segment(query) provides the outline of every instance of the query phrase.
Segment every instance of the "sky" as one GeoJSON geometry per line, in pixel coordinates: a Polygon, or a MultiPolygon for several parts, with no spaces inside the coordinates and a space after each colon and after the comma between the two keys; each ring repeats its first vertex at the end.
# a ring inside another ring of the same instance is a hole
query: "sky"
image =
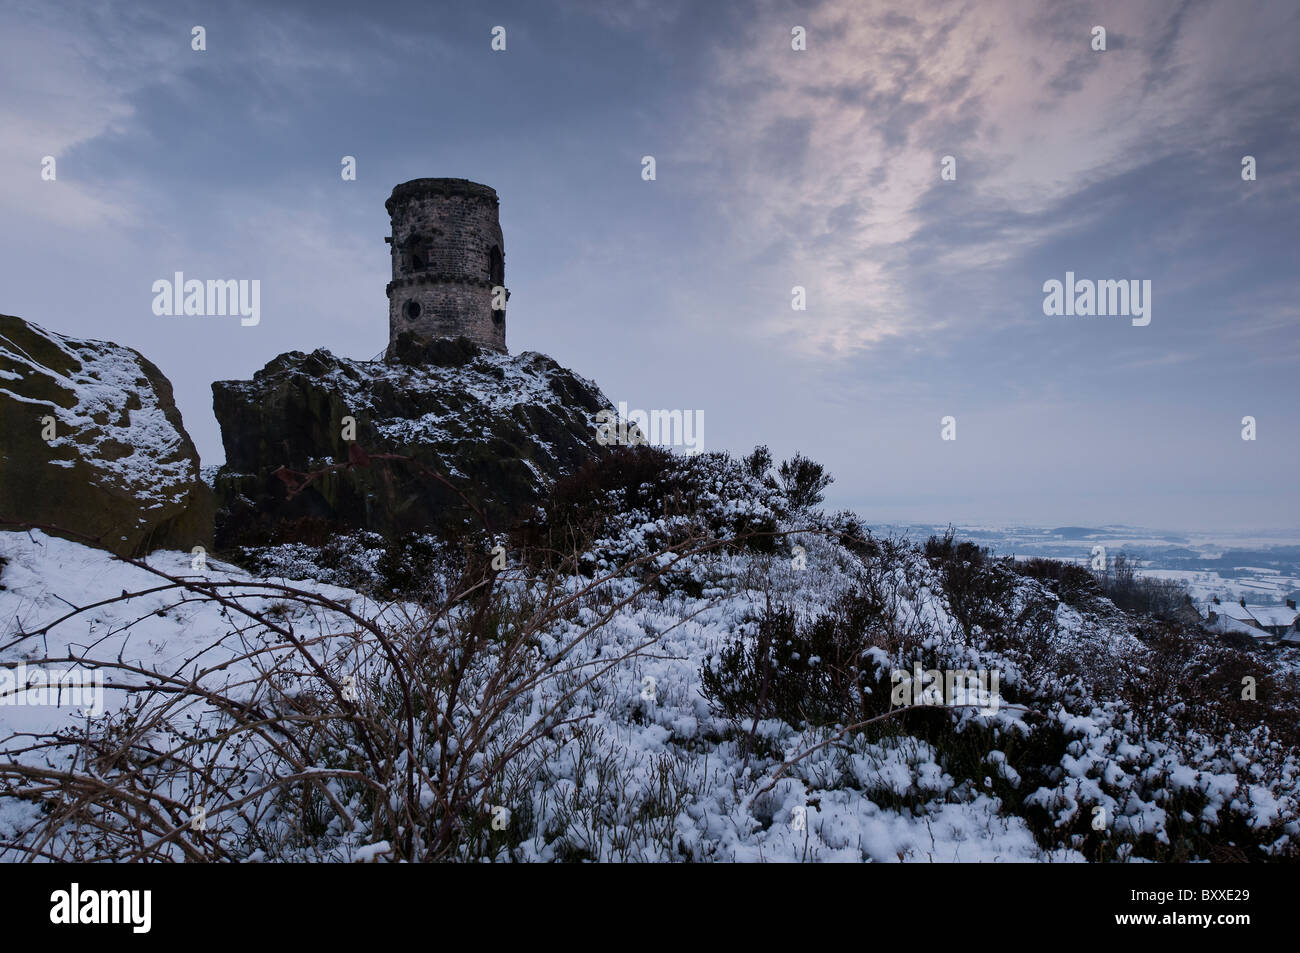
{"type": "Polygon", "coordinates": [[[464,177],[496,188],[505,243],[509,349],[544,351],[632,408],[701,411],[705,448],[744,453],[763,442],[781,459],[799,450],[835,475],[826,502],[872,520],[1078,525],[1123,523],[1184,531],[1300,528],[1300,5],[1289,0],[884,2],[529,0],[522,2],[52,3],[6,0],[0,11],[0,309],[69,335],[107,339],[138,349],[165,372],[205,466],[224,457],[209,390],[214,379],[246,378],[282,351],[318,349],[369,360],[387,344],[388,193],[414,177],[464,177]],[[260,280],[262,319],[154,315],[152,284],[179,271],[188,277],[260,280]],[[1044,284],[1076,278],[1151,281],[1149,325],[1121,316],[1045,315],[1044,284]],[[342,156],[356,157],[356,181],[342,179],[342,156]],[[205,27],[206,50],[192,50],[193,26],[205,27]],[[1242,440],[1244,416],[1255,417],[1256,440],[1242,440]],[[506,50],[491,49],[495,26],[505,27],[506,50]],[[44,157],[56,158],[56,179],[42,180],[44,157]],[[1243,156],[1255,157],[1255,180],[1243,180],[1243,156]],[[806,289],[806,310],[793,309],[795,286],[806,289]],[[803,27],[807,49],[792,49],[794,27],[803,27]],[[642,157],[655,157],[655,179],[644,179],[642,157]]]}

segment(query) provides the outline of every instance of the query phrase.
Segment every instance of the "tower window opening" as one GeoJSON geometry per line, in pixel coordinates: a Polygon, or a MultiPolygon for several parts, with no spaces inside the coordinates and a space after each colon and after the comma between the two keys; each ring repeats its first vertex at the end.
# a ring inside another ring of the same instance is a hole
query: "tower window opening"
{"type": "Polygon", "coordinates": [[[428,268],[429,253],[427,240],[421,236],[412,236],[407,243],[407,254],[410,270],[422,271],[428,268]]]}
{"type": "Polygon", "coordinates": [[[413,321],[419,318],[422,310],[419,302],[413,299],[406,302],[403,309],[404,314],[407,319],[413,321]]]}
{"type": "MultiPolygon", "coordinates": [[[[489,253],[489,280],[494,287],[493,291],[495,295],[495,287],[503,285],[504,279],[504,263],[502,251],[498,245],[492,244],[489,253]]],[[[495,309],[492,312],[492,318],[495,325],[500,326],[504,322],[505,310],[495,309]]]]}
{"type": "Polygon", "coordinates": [[[491,246],[489,254],[489,278],[493,285],[499,285],[503,284],[504,278],[504,266],[503,255],[500,247],[495,244],[491,246]]]}

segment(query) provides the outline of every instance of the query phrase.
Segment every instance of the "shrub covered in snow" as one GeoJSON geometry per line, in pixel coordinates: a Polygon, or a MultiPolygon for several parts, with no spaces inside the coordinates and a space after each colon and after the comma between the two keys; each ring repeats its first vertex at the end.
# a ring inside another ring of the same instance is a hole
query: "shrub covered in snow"
{"type": "Polygon", "coordinates": [[[1074,573],[1019,565],[948,536],[921,543],[874,535],[851,513],[793,512],[768,468],[718,454],[683,457],[635,447],[592,463],[556,485],[531,518],[507,531],[441,539],[328,538],[244,551],[245,569],[215,562],[197,572],[186,553],[157,553],[147,562],[111,563],[108,554],[38,534],[1,533],[0,672],[74,658],[112,672],[115,685],[98,716],[0,706],[0,857],[274,860],[1258,860],[1300,857],[1299,652],[1242,650],[1173,621],[1121,610],[1074,573]],[[945,692],[952,672],[988,675],[974,699],[945,692]]]}

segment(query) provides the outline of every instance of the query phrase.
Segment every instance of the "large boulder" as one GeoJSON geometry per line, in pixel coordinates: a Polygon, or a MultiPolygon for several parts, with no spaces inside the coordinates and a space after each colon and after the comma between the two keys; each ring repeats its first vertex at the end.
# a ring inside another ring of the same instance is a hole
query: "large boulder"
{"type": "Polygon", "coordinates": [[[213,503],[211,493],[199,477],[199,456],[185,429],[168,380],[157,367],[136,351],[110,342],[69,338],[13,316],[0,315],[0,524],[36,524],[82,542],[91,541],[119,555],[138,555],[156,548],[211,546],[213,503]]]}
{"type": "Polygon", "coordinates": [[[486,517],[497,530],[537,506],[555,480],[607,449],[598,443],[596,414],[611,407],[597,386],[535,351],[514,355],[487,352],[465,339],[424,341],[403,334],[386,362],[348,360],[324,350],[280,354],[249,380],[214,382],[214,410],[222,431],[227,463],[216,475],[218,546],[254,545],[366,529],[395,539],[412,532],[439,532],[486,517]]]}

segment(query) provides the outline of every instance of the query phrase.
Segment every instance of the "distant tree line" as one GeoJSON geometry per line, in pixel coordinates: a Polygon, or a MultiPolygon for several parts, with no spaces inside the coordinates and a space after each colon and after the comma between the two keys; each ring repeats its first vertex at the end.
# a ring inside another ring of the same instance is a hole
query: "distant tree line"
{"type": "Polygon", "coordinates": [[[1105,569],[1092,572],[1103,594],[1117,606],[1125,610],[1163,616],[1171,614],[1190,601],[1190,592],[1176,580],[1145,577],[1137,575],[1138,561],[1121,552],[1107,560],[1105,569]]]}

